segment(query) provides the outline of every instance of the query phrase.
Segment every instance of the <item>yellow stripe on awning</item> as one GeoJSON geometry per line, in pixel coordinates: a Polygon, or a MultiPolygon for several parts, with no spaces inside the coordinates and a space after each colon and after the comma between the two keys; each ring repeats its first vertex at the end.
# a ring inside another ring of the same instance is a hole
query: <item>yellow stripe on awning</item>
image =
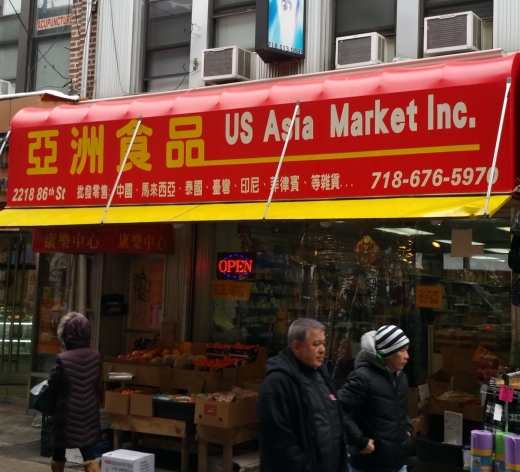
{"type": "MultiPolygon", "coordinates": [[[[284,202],[272,202],[268,211],[267,220],[302,220],[311,219],[322,220],[414,218],[435,218],[484,216],[485,196],[440,196],[434,197],[381,198],[343,200],[284,202]]],[[[262,220],[265,209],[266,202],[255,203],[234,203],[138,206],[114,207],[110,208],[105,219],[105,224],[173,222],[228,221],[243,221],[262,220]]],[[[0,212],[0,227],[21,227],[100,224],[105,208],[43,208],[41,209],[6,209],[0,212]]],[[[491,216],[510,199],[510,195],[495,195],[490,198],[488,210],[491,216]]]]}

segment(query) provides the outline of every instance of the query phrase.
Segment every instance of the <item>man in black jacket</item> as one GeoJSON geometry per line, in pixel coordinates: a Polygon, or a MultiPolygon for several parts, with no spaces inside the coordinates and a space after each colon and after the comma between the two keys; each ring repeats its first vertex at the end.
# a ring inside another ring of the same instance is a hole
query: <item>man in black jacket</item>
{"type": "Polygon", "coordinates": [[[268,360],[266,371],[266,378],[260,390],[258,408],[260,439],[261,472],[345,472],[347,468],[346,461],[346,442],[344,438],[342,412],[336,397],[337,392],[323,363],[325,355],[325,327],[315,320],[303,318],[295,321],[291,324],[288,334],[288,346],[278,355],[268,360]]]}
{"type": "Polygon", "coordinates": [[[349,376],[346,383],[339,391],[340,404],[348,416],[346,425],[351,443],[357,449],[350,454],[349,468],[350,472],[406,472],[406,464],[413,428],[407,414],[408,400],[408,383],[406,375],[402,370],[409,359],[408,352],[409,340],[402,330],[392,325],[388,325],[362,335],[361,350],[356,357],[355,369],[349,376]]]}

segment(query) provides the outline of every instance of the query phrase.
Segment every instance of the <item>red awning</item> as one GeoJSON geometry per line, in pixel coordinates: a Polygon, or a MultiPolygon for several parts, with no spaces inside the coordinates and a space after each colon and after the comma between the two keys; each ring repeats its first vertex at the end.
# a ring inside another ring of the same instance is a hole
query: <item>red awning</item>
{"type": "Polygon", "coordinates": [[[105,206],[139,117],[143,119],[112,205],[174,204],[196,204],[214,202],[266,201],[297,100],[301,104],[273,200],[302,200],[439,195],[482,194],[486,193],[507,81],[511,77],[512,85],[500,146],[493,193],[510,193],[515,186],[516,112],[519,53],[502,58],[469,62],[447,62],[440,65],[412,68],[394,68],[356,75],[334,72],[329,75],[289,77],[275,81],[256,81],[246,85],[195,89],[158,96],[151,95],[59,106],[53,109],[24,109],[13,118],[10,157],[8,207],[105,206]]]}

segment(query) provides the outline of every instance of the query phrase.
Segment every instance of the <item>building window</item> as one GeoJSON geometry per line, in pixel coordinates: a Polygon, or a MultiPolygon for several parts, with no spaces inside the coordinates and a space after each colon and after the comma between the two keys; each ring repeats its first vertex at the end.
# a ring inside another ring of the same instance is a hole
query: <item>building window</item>
{"type": "Polygon", "coordinates": [[[148,3],[148,28],[146,61],[145,88],[150,92],[181,89],[188,88],[189,84],[188,76],[190,69],[190,46],[192,26],[192,0],[178,0],[174,2],[158,0],[148,3]]]}
{"type": "Polygon", "coordinates": [[[214,42],[213,40],[214,47],[223,47],[235,45],[248,50],[254,50],[255,46],[256,12],[256,1],[232,0],[215,0],[213,14],[214,42]]]}
{"type": "Polygon", "coordinates": [[[472,11],[481,19],[492,19],[493,15],[493,0],[425,0],[424,5],[426,17],[472,11]]]}
{"type": "Polygon", "coordinates": [[[4,2],[4,6],[0,1],[0,80],[8,81],[12,86],[8,92],[13,92],[15,83],[17,66],[18,44],[20,22],[16,14],[20,12],[21,0],[11,0],[11,2],[4,2]]]}
{"type": "Polygon", "coordinates": [[[391,36],[395,35],[396,16],[396,0],[338,0],[336,14],[336,37],[375,32],[387,36],[391,36]]]}
{"type": "Polygon", "coordinates": [[[35,44],[34,62],[30,70],[29,79],[34,91],[49,89],[69,93],[70,79],[69,75],[71,30],[73,19],[73,0],[39,0],[37,5],[34,40],[35,44]]]}

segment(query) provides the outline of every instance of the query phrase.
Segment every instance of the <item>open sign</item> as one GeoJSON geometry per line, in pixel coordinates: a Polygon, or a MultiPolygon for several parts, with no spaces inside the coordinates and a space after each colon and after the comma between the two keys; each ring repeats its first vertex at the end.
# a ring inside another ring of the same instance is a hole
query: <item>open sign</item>
{"type": "Polygon", "coordinates": [[[253,276],[256,263],[255,258],[256,254],[252,253],[218,253],[217,264],[217,279],[223,279],[242,280],[255,278],[253,276]]]}

